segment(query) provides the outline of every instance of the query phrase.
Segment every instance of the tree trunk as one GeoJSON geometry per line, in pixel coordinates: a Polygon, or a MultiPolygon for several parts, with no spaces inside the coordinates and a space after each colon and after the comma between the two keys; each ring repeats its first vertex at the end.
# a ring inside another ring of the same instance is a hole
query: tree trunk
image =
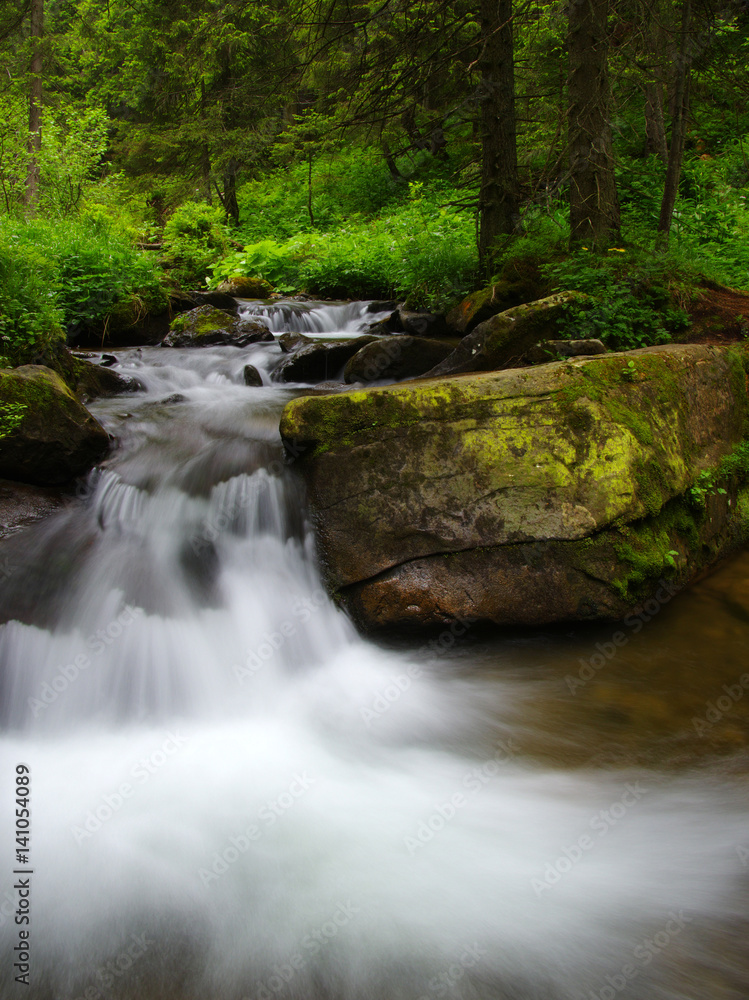
{"type": "Polygon", "coordinates": [[[482,149],[482,175],[479,202],[479,255],[482,266],[488,270],[496,253],[496,244],[499,236],[512,234],[519,226],[516,133],[513,28],[513,0],[481,0],[480,9],[483,48],[479,61],[481,80],[479,93],[482,149]]]}
{"type": "Polygon", "coordinates": [[[32,49],[30,68],[29,103],[29,136],[28,147],[29,159],[27,171],[26,194],[26,204],[33,209],[38,200],[40,171],[39,160],[42,138],[42,127],[43,67],[42,44],[44,21],[44,0],[31,0],[30,13],[30,29],[32,49]]]}
{"type": "Polygon", "coordinates": [[[668,160],[668,150],[666,137],[663,98],[663,89],[661,81],[657,80],[646,83],[645,92],[645,113],[647,152],[651,154],[657,154],[665,165],[668,160]]]}
{"type": "Polygon", "coordinates": [[[682,7],[682,20],[679,52],[676,62],[676,72],[673,116],[670,145],[665,182],[658,227],[662,242],[667,243],[670,231],[681,172],[686,128],[688,118],[692,55],[690,43],[690,35],[692,11],[691,0],[684,0],[682,7]]]}
{"type": "MultiPolygon", "coordinates": [[[[207,142],[203,142],[201,149],[201,171],[207,204],[212,206],[211,173],[211,159],[209,146],[207,142]]],[[[207,103],[205,83],[204,79],[201,79],[201,89],[200,112],[201,121],[205,122],[207,118],[207,103]]]]}
{"type": "Polygon", "coordinates": [[[239,225],[239,209],[236,194],[236,177],[239,165],[237,160],[233,157],[231,157],[224,168],[223,181],[224,190],[221,199],[223,207],[226,213],[227,219],[232,221],[234,225],[239,225]]]}
{"type": "Polygon", "coordinates": [[[568,30],[569,72],[568,88],[569,98],[568,128],[570,164],[570,224],[572,244],[584,243],[593,248],[604,248],[619,239],[620,215],[614,168],[610,114],[611,96],[608,69],[608,0],[570,0],[568,30]]]}

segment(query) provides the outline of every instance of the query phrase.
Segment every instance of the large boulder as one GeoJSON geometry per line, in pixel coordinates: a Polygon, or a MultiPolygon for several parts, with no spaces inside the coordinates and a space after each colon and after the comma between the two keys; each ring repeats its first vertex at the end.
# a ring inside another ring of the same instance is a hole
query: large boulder
{"type": "Polygon", "coordinates": [[[323,398],[299,398],[286,405],[281,422],[282,436],[304,475],[330,589],[341,597],[363,627],[430,626],[465,618],[510,624],[621,617],[663,585],[680,586],[711,561],[748,536],[749,497],[736,475],[720,477],[721,459],[746,436],[748,411],[743,356],[738,349],[672,345],[538,366],[361,390],[323,398]]]}
{"type": "Polygon", "coordinates": [[[346,364],[361,348],[377,339],[370,336],[361,336],[344,340],[332,340],[304,342],[307,338],[303,338],[301,347],[286,354],[271,374],[272,380],[280,382],[290,382],[313,383],[337,378],[346,364]]]}
{"type": "Polygon", "coordinates": [[[567,291],[506,310],[481,323],[468,335],[463,338],[457,348],[442,362],[426,373],[428,377],[457,374],[467,372],[497,370],[520,358],[541,340],[553,338],[557,330],[557,325],[566,308],[575,303],[586,301],[587,297],[580,292],[567,291]]]}
{"type": "Polygon", "coordinates": [[[452,346],[442,341],[404,335],[393,335],[374,341],[361,348],[347,363],[344,370],[345,381],[349,383],[358,382],[370,382],[390,379],[395,380],[406,379],[421,375],[446,358],[453,350],[452,346]]]}
{"type": "Polygon", "coordinates": [[[178,315],[171,323],[170,332],[160,346],[178,348],[216,346],[228,346],[243,347],[258,341],[271,341],[275,338],[264,324],[239,319],[230,313],[211,305],[204,305],[178,315]]]}
{"type": "Polygon", "coordinates": [[[2,431],[0,438],[0,477],[41,485],[54,485],[66,482],[86,471],[105,454],[109,446],[109,436],[104,429],[76,398],[57,373],[43,366],[30,365],[0,372],[0,424],[2,431]]]}

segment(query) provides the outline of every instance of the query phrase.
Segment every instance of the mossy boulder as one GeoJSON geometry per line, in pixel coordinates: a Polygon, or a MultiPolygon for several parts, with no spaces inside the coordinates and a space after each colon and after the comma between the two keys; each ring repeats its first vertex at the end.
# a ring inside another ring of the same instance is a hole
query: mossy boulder
{"type": "Polygon", "coordinates": [[[433,625],[459,617],[515,624],[623,616],[666,578],[681,586],[701,568],[747,536],[749,503],[736,476],[711,495],[707,511],[695,508],[689,492],[748,433],[746,379],[740,351],[699,345],[667,346],[538,366],[353,391],[343,395],[293,400],[282,413],[281,433],[304,476],[329,584],[365,626],[433,625]]]}
{"type": "Polygon", "coordinates": [[[109,447],[109,437],[106,431],[84,407],[58,374],[43,366],[30,365],[11,370],[0,370],[0,415],[6,415],[0,438],[0,477],[40,485],[54,485],[67,482],[86,471],[105,454],[109,447]]]}
{"type": "Polygon", "coordinates": [[[523,357],[524,353],[541,340],[554,338],[558,322],[568,306],[587,300],[587,296],[575,291],[567,291],[506,310],[481,323],[468,335],[463,338],[457,348],[442,362],[428,372],[427,376],[449,375],[469,372],[497,370],[523,357]]]}
{"type": "Polygon", "coordinates": [[[477,326],[498,313],[533,300],[539,294],[536,281],[518,279],[513,281],[501,279],[486,287],[471,293],[449,311],[446,317],[446,323],[450,330],[462,336],[469,334],[477,326]]]}
{"type": "Polygon", "coordinates": [[[249,299],[266,299],[270,297],[274,290],[272,285],[266,280],[260,277],[247,277],[236,275],[223,282],[218,286],[217,291],[235,297],[249,299]]]}
{"type": "Polygon", "coordinates": [[[228,346],[243,347],[258,341],[273,341],[273,335],[265,325],[255,322],[242,320],[228,312],[211,305],[204,305],[186,312],[182,313],[172,321],[169,333],[162,343],[162,347],[184,348],[189,347],[228,346]]]}
{"type": "Polygon", "coordinates": [[[442,341],[404,335],[392,335],[377,340],[362,347],[347,363],[344,370],[344,378],[347,383],[406,379],[421,375],[439,363],[452,352],[453,346],[442,341]]]}

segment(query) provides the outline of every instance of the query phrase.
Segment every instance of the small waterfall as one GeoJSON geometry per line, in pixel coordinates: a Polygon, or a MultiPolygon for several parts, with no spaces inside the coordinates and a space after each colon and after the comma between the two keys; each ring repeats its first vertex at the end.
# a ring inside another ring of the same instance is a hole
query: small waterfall
{"type": "Polygon", "coordinates": [[[273,333],[295,332],[318,338],[334,337],[339,338],[357,336],[367,332],[370,326],[386,318],[393,310],[372,311],[372,302],[358,301],[341,303],[303,302],[288,300],[280,300],[274,303],[247,301],[240,301],[240,315],[244,318],[265,323],[273,333]]]}

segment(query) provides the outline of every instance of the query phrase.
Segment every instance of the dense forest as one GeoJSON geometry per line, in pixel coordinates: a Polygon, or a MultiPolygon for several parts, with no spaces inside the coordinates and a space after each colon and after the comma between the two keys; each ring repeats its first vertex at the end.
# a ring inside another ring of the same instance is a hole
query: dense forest
{"type": "Polygon", "coordinates": [[[0,7],[0,332],[6,365],[30,359],[50,339],[163,308],[172,289],[212,286],[233,275],[261,276],[279,293],[355,298],[397,296],[417,308],[444,309],[487,280],[531,283],[537,291],[573,288],[593,294],[597,305],[574,322],[620,348],[663,342],[688,326],[694,291],[708,281],[740,289],[749,286],[748,6],[709,0],[573,0],[540,4],[493,0],[371,0],[220,0],[133,2],[122,0],[5,0],[0,7]]]}

